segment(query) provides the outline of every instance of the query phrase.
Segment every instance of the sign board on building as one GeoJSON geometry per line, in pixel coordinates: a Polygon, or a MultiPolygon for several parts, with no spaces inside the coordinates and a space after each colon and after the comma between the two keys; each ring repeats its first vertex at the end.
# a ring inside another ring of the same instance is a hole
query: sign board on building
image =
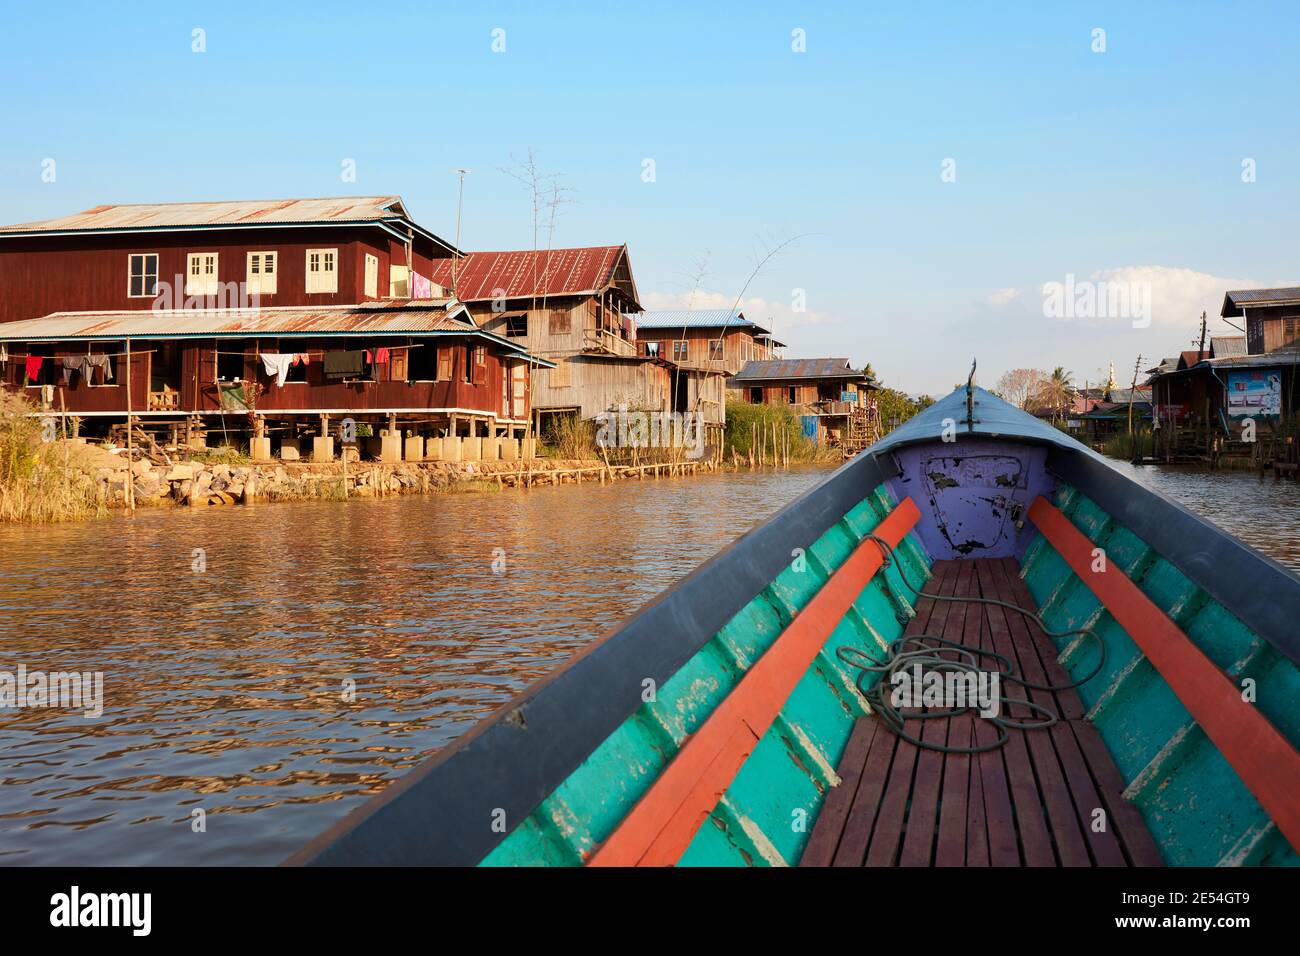
{"type": "Polygon", "coordinates": [[[1247,371],[1230,371],[1227,377],[1228,416],[1237,418],[1281,415],[1281,374],[1279,369],[1259,369],[1247,371]]]}

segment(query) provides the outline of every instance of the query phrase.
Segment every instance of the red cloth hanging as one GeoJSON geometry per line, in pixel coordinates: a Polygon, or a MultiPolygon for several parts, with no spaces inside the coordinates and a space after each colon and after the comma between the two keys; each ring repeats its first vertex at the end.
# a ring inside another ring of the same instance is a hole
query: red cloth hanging
{"type": "Polygon", "coordinates": [[[39,379],[41,369],[44,362],[44,356],[29,354],[26,359],[25,368],[25,376],[28,381],[34,382],[39,379]]]}

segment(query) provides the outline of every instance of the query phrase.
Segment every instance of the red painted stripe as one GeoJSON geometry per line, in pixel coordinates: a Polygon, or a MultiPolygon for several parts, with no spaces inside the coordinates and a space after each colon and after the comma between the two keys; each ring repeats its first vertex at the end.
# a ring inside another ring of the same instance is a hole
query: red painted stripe
{"type": "Polygon", "coordinates": [[[1029,509],[1030,519],[1144,653],[1292,845],[1300,851],[1300,780],[1300,754],[1257,708],[1243,700],[1241,690],[1122,572],[1109,564],[1105,573],[1092,572],[1094,544],[1050,503],[1040,496],[1029,509]]]}
{"type": "MultiPolygon", "coordinates": [[[[691,737],[647,792],[588,861],[593,866],[671,865],[676,863],[752,751],[849,607],[882,565],[881,549],[868,539],[862,542],[691,737]]],[[[913,500],[906,497],[876,528],[874,533],[896,547],[921,516],[913,500]]]]}

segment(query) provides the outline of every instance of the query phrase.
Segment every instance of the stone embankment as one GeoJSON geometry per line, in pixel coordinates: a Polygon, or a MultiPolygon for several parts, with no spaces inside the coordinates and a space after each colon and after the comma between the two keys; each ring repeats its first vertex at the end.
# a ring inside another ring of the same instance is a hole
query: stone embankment
{"type": "MultiPolygon", "coordinates": [[[[622,465],[593,461],[542,459],[506,461],[444,461],[391,464],[373,462],[325,463],[206,463],[198,460],[162,465],[141,458],[130,465],[136,507],[173,504],[202,507],[259,501],[337,500],[346,498],[520,487],[676,476],[716,470],[717,462],[701,460],[622,465]]],[[[101,458],[94,468],[104,501],[112,508],[127,505],[127,468],[124,460],[107,463],[101,458]]]]}

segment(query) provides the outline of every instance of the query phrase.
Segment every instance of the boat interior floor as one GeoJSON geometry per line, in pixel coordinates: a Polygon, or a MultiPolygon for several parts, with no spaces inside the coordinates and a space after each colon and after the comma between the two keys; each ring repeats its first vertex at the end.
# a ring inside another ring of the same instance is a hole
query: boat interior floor
{"type": "MultiPolygon", "coordinates": [[[[1060,715],[1050,729],[1010,730],[1005,746],[979,754],[948,753],[919,747],[900,738],[874,715],[858,719],[836,770],[843,781],[828,794],[800,862],[804,866],[1161,866],[1162,858],[1137,809],[1122,796],[1123,780],[1095,727],[1086,720],[1078,692],[1028,690],[1007,681],[1001,691],[1008,697],[1027,697],[1060,715]]],[[[1061,685],[1071,682],[1057,658],[1058,650],[1032,619],[999,606],[920,599],[905,634],[934,634],[1001,653],[1016,662],[1018,671],[1034,684],[1061,685]]],[[[1038,610],[1011,557],[937,562],[925,590],[957,596],[991,598],[1038,610]]],[[[957,716],[905,721],[904,731],[928,743],[959,748],[996,741],[999,729],[970,711],[957,716]]],[[[1008,705],[1002,716],[1032,721],[1041,719],[1026,708],[1008,705]]]]}

